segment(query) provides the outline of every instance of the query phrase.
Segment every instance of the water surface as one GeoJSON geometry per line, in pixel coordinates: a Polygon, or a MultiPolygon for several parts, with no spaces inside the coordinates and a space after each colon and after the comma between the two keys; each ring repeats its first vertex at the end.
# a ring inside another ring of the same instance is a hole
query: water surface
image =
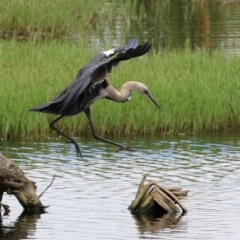
{"type": "MultiPolygon", "coordinates": [[[[112,22],[108,22],[105,27],[101,26],[101,31],[88,30],[82,33],[87,38],[89,38],[93,46],[105,44],[111,44],[113,40],[117,47],[124,42],[123,38],[129,38],[137,36],[143,41],[148,40],[153,43],[155,50],[165,50],[183,48],[187,42],[194,50],[196,47],[204,48],[208,50],[220,49],[225,53],[236,54],[240,54],[240,1],[238,0],[184,0],[176,0],[172,1],[164,0],[157,1],[141,0],[136,0],[136,5],[133,5],[129,11],[121,6],[121,1],[117,1],[115,13],[112,19],[112,22]]],[[[107,9],[109,0],[106,0],[105,8],[107,9]]]]}
{"type": "Polygon", "coordinates": [[[239,230],[240,210],[239,202],[240,196],[239,182],[240,178],[240,164],[239,160],[240,135],[193,136],[152,137],[144,138],[114,139],[122,142],[126,141],[137,148],[137,152],[125,152],[113,153],[114,148],[90,139],[78,139],[82,146],[83,158],[77,158],[73,146],[59,142],[44,142],[32,143],[27,141],[17,142],[1,142],[0,151],[6,156],[16,161],[30,179],[36,181],[39,195],[51,181],[54,174],[58,176],[54,183],[42,198],[43,204],[50,206],[45,214],[30,216],[21,216],[22,209],[13,196],[4,195],[3,202],[11,206],[11,213],[7,216],[2,216],[2,226],[11,228],[2,228],[1,239],[103,239],[239,239],[240,229],[239,230]],[[131,215],[127,209],[134,197],[139,183],[144,173],[148,175],[148,181],[154,180],[167,187],[179,187],[189,190],[189,196],[183,201],[189,211],[185,216],[174,219],[167,215],[162,218],[137,218],[131,215]]]}

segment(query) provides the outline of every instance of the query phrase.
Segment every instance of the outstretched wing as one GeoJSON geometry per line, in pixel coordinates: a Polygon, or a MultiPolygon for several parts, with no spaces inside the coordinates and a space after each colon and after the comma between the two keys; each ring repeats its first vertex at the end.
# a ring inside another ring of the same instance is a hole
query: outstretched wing
{"type": "Polygon", "coordinates": [[[112,58],[109,58],[105,59],[95,66],[92,72],[91,76],[93,79],[95,75],[96,76],[101,69],[107,67],[108,70],[114,63],[114,65],[121,61],[124,61],[129,59],[132,58],[138,57],[143,55],[147,52],[148,52],[151,46],[151,44],[147,42],[142,45],[139,45],[133,48],[130,48],[125,51],[122,51],[112,58]]]}
{"type": "Polygon", "coordinates": [[[137,37],[133,39],[129,42],[129,43],[122,47],[120,47],[116,49],[111,49],[107,51],[104,51],[103,54],[105,54],[106,57],[110,57],[116,54],[117,53],[128,50],[129,49],[136,48],[138,44],[138,37],[137,37]]]}
{"type": "Polygon", "coordinates": [[[151,44],[147,42],[141,45],[137,45],[139,39],[135,38],[128,43],[128,44],[123,47],[118,48],[112,51],[108,56],[104,53],[98,55],[88,64],[84,68],[80,70],[74,82],[68,86],[64,93],[68,92],[67,96],[64,94],[66,98],[65,98],[62,110],[67,107],[69,103],[78,99],[83,92],[88,86],[90,84],[96,83],[101,81],[105,79],[108,71],[106,70],[111,69],[112,65],[114,65],[121,61],[124,61],[133,58],[141,56],[148,52],[151,46],[151,44]]]}

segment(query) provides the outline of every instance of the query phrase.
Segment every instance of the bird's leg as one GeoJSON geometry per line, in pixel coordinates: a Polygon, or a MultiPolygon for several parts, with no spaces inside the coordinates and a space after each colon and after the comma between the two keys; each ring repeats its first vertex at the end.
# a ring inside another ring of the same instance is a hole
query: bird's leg
{"type": "Polygon", "coordinates": [[[81,151],[79,146],[77,142],[72,138],[58,129],[56,128],[54,124],[62,118],[64,117],[62,114],[61,116],[57,118],[51,122],[49,123],[49,127],[54,130],[61,135],[67,138],[70,142],[74,144],[76,151],[78,156],[82,157],[81,151]]]}
{"type": "Polygon", "coordinates": [[[120,144],[114,142],[103,138],[98,136],[95,131],[93,125],[91,118],[91,112],[89,107],[88,109],[84,111],[89,121],[92,132],[93,137],[98,140],[114,145],[120,148],[120,149],[115,152],[118,152],[122,150],[136,151],[131,147],[129,146],[124,146],[120,144]]]}

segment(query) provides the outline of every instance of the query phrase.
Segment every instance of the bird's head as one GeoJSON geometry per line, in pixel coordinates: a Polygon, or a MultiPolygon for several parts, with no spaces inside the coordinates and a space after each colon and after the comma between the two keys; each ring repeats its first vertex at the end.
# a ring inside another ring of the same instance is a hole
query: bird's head
{"type": "Polygon", "coordinates": [[[134,90],[140,93],[152,101],[155,105],[156,106],[159,108],[161,107],[159,105],[153,97],[149,90],[147,86],[142,83],[136,82],[133,81],[131,85],[133,86],[132,90],[134,90]]]}
{"type": "Polygon", "coordinates": [[[159,104],[158,104],[149,91],[147,87],[144,89],[143,89],[141,93],[149,99],[159,108],[160,108],[159,104]]]}

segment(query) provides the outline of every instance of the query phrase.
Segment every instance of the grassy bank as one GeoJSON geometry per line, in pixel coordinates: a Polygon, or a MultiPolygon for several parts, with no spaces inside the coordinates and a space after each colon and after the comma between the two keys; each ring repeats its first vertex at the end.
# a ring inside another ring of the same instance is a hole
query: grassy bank
{"type": "MultiPolygon", "coordinates": [[[[133,93],[133,98],[130,102],[123,104],[112,102],[108,100],[100,100],[92,106],[93,121],[98,133],[103,134],[160,134],[166,132],[176,133],[189,132],[200,132],[210,130],[235,129],[240,127],[240,103],[239,99],[240,83],[239,79],[240,67],[240,58],[224,56],[218,50],[210,55],[203,50],[192,53],[188,48],[174,52],[148,55],[122,63],[119,69],[114,71],[109,77],[115,87],[120,88],[122,84],[128,80],[135,80],[145,83],[161,106],[161,110],[157,110],[152,103],[137,93],[133,93]]],[[[0,70],[1,74],[0,87],[0,100],[1,104],[0,119],[0,136],[4,138],[16,138],[23,137],[36,138],[46,136],[57,136],[49,130],[48,125],[49,121],[53,120],[55,116],[40,113],[28,112],[28,109],[51,100],[55,95],[74,79],[80,67],[95,55],[96,51],[90,50],[84,45],[73,45],[51,42],[38,45],[31,41],[21,44],[14,41],[0,43],[0,70]]],[[[58,125],[63,131],[75,136],[88,133],[89,127],[85,115],[81,114],[77,116],[61,120],[58,125]]]]}

